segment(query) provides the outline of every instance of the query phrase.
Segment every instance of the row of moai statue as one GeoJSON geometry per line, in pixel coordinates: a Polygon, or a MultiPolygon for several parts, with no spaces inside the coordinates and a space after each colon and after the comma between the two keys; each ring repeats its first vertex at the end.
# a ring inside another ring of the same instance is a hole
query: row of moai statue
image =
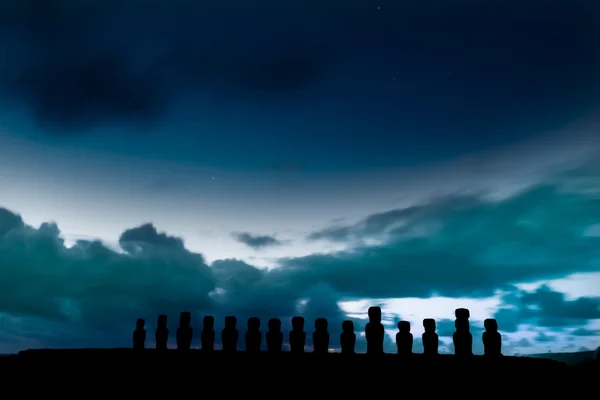
{"type": "MultiPolygon", "coordinates": [[[[472,336],[469,323],[470,313],[468,309],[460,308],[455,310],[455,329],[453,339],[456,355],[465,356],[472,355],[472,336]]],[[[365,331],[367,344],[367,354],[383,354],[385,330],[381,320],[381,307],[370,307],[368,311],[369,321],[366,325],[365,331]]],[[[486,319],[484,323],[485,331],[482,337],[486,356],[501,356],[501,336],[495,319],[486,319]]],[[[305,322],[303,317],[292,317],[292,329],[289,334],[290,353],[304,353],[306,343],[305,322]]],[[[313,336],[313,353],[328,353],[330,338],[327,319],[323,318],[316,318],[313,336]]],[[[176,333],[177,350],[190,350],[193,335],[190,312],[181,312],[180,317],[180,325],[176,333]]],[[[221,333],[223,351],[228,352],[237,351],[239,336],[236,317],[229,316],[225,318],[225,327],[221,333]]],[[[434,319],[424,319],[422,339],[425,355],[438,355],[439,340],[434,319]]],[[[248,319],[245,337],[245,347],[247,352],[260,352],[262,337],[259,318],[254,317],[248,319]]],[[[281,352],[283,345],[283,336],[280,319],[275,318],[268,320],[268,331],[265,336],[268,352],[281,352]]],[[[413,341],[410,322],[401,320],[398,324],[399,331],[396,335],[396,342],[399,355],[412,355],[413,341]]],[[[353,322],[348,320],[342,323],[342,332],[340,336],[341,354],[351,354],[355,353],[356,336],[353,322]]],[[[201,333],[201,345],[203,351],[213,351],[215,342],[214,317],[206,316],[203,320],[203,329],[201,333]]],[[[159,315],[155,335],[156,349],[166,350],[169,333],[166,315],[159,315]]],[[[133,336],[133,345],[136,350],[145,348],[146,335],[144,319],[138,319],[133,336]]]]}

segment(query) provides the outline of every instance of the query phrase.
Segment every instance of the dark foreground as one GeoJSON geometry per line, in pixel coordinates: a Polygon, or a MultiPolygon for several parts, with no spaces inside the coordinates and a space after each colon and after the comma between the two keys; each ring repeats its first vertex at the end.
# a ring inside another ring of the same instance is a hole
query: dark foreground
{"type": "Polygon", "coordinates": [[[373,356],[364,354],[346,355],[335,353],[321,355],[306,353],[298,355],[285,352],[277,354],[267,353],[250,354],[245,352],[227,353],[217,352],[207,353],[200,350],[193,350],[185,352],[174,350],[159,351],[153,350],[113,349],[78,349],[76,350],[32,350],[22,351],[18,355],[7,357],[3,360],[4,367],[24,368],[35,367],[51,368],[58,365],[62,368],[69,365],[79,368],[86,368],[100,365],[105,366],[111,365],[115,368],[147,368],[156,369],[182,367],[193,369],[221,369],[245,371],[266,368],[288,369],[296,367],[310,369],[405,368],[566,368],[566,364],[554,360],[505,356],[494,359],[478,356],[460,358],[453,355],[439,355],[434,357],[417,354],[404,358],[391,354],[373,356]]]}

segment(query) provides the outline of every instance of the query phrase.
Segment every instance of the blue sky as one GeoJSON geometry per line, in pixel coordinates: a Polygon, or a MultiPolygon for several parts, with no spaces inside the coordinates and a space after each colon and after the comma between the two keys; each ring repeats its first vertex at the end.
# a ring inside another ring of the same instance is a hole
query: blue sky
{"type": "Polygon", "coordinates": [[[392,336],[397,319],[411,320],[415,336],[420,335],[422,318],[436,317],[448,352],[454,307],[471,308],[474,336],[480,337],[483,318],[497,316],[508,354],[597,348],[600,329],[599,186],[600,61],[599,6],[582,0],[549,5],[545,2],[403,1],[262,1],[254,8],[235,0],[219,5],[201,1],[136,1],[5,1],[0,8],[0,213],[0,353],[31,347],[128,346],[134,318],[145,317],[152,331],[157,313],[168,313],[173,324],[182,309],[193,311],[197,324],[202,315],[273,318],[328,317],[333,334],[345,318],[354,318],[360,329],[368,305],[381,304],[392,336]]]}

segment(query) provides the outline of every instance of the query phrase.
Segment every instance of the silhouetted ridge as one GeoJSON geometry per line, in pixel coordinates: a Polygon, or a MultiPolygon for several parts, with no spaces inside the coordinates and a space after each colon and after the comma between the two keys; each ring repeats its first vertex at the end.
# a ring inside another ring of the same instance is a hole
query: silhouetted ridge
{"type": "Polygon", "coordinates": [[[214,325],[216,320],[211,316],[204,316],[202,332],[200,336],[201,351],[192,349],[193,333],[191,326],[192,314],[188,312],[181,312],[176,335],[177,351],[167,349],[168,333],[166,315],[158,315],[156,333],[156,349],[144,349],[146,339],[145,320],[141,318],[136,321],[136,328],[133,333],[133,349],[45,350],[20,352],[16,362],[57,363],[71,360],[79,365],[89,366],[109,361],[107,358],[118,359],[119,365],[140,368],[147,366],[175,366],[180,365],[176,358],[184,357],[188,360],[197,360],[199,366],[209,366],[217,368],[258,368],[262,366],[277,365],[284,368],[297,366],[343,368],[378,367],[481,367],[561,367],[565,365],[552,360],[521,357],[501,357],[501,337],[496,319],[486,319],[484,323],[485,331],[482,336],[485,349],[485,356],[473,356],[472,351],[472,339],[469,322],[469,310],[461,308],[455,310],[456,330],[453,335],[455,355],[438,355],[439,342],[435,319],[423,319],[423,326],[426,331],[422,334],[424,354],[414,354],[411,324],[407,321],[399,321],[396,337],[397,354],[385,354],[383,350],[385,331],[381,321],[381,308],[371,306],[368,311],[369,321],[366,325],[367,354],[355,354],[356,337],[353,321],[343,321],[340,335],[341,353],[329,353],[330,339],[328,321],[324,318],[317,318],[314,322],[314,331],[312,335],[314,352],[305,352],[306,338],[304,317],[292,317],[290,335],[290,352],[282,352],[284,334],[281,330],[281,319],[273,318],[268,321],[268,330],[265,335],[267,352],[261,352],[262,335],[260,318],[252,317],[247,320],[247,329],[244,336],[244,351],[237,352],[239,335],[236,316],[225,316],[225,326],[221,333],[223,351],[214,350],[215,334],[214,325]]]}

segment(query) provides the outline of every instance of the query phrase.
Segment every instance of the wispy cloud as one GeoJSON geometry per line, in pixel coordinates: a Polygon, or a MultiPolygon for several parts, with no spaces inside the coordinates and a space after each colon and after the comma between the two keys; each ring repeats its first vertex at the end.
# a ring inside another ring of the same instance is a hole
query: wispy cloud
{"type": "Polygon", "coordinates": [[[278,239],[273,236],[265,235],[257,235],[246,232],[235,232],[231,234],[236,240],[256,250],[259,250],[268,247],[279,246],[285,243],[278,239]]]}

